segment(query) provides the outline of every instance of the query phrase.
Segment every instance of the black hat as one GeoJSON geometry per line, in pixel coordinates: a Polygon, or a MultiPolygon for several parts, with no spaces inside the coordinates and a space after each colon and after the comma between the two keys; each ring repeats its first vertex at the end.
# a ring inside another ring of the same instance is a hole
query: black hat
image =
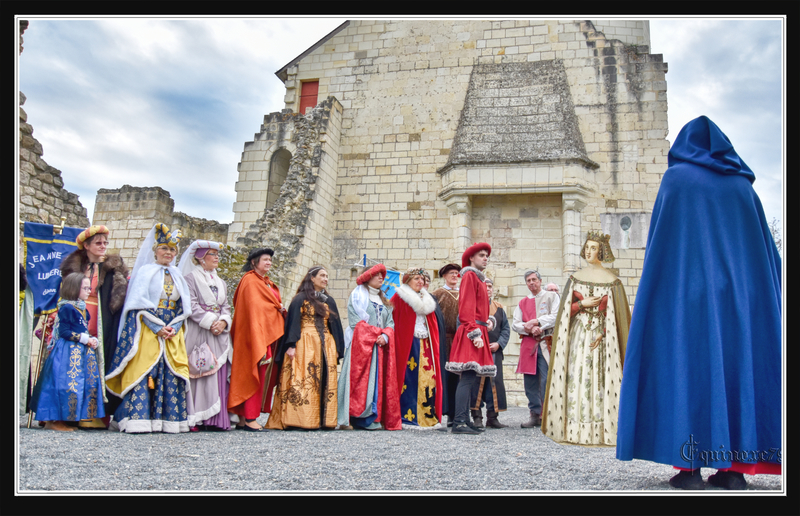
{"type": "Polygon", "coordinates": [[[460,273],[461,268],[458,264],[452,263],[450,263],[441,268],[438,273],[440,278],[441,277],[442,277],[447,273],[452,270],[454,270],[460,273]]]}
{"type": "Polygon", "coordinates": [[[253,269],[252,262],[253,260],[257,259],[262,255],[267,254],[274,257],[274,250],[267,248],[257,248],[250,252],[244,265],[242,269],[243,272],[247,272],[253,269]]]}

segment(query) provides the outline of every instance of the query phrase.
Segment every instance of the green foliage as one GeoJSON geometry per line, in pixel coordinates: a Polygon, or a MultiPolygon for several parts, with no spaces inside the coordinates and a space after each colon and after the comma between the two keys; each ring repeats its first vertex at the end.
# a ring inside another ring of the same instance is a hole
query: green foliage
{"type": "Polygon", "coordinates": [[[220,277],[226,284],[228,301],[233,312],[233,296],[241,278],[245,274],[241,270],[246,261],[247,255],[246,251],[235,247],[227,246],[220,254],[220,259],[217,271],[220,277]]]}

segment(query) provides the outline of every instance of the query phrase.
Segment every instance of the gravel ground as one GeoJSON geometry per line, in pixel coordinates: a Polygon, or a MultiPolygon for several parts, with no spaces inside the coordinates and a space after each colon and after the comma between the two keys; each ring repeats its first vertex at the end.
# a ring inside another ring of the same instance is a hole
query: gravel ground
{"type": "MultiPolygon", "coordinates": [[[[637,460],[626,462],[615,459],[615,449],[557,445],[539,431],[519,428],[529,415],[524,407],[513,407],[499,417],[509,428],[487,430],[483,435],[456,435],[439,431],[273,431],[253,433],[243,431],[132,435],[100,430],[47,431],[34,424],[31,429],[19,427],[17,492],[21,494],[85,491],[126,493],[132,491],[173,493],[179,491],[262,492],[283,492],[300,491],[365,493],[410,492],[478,493],[489,492],[659,491],[686,493],[672,489],[667,482],[676,471],[670,466],[637,460]],[[466,457],[486,457],[479,467],[465,467],[475,459],[466,457]]],[[[749,491],[780,491],[782,487],[779,475],[747,476],[749,491]]],[[[703,469],[704,479],[715,470],[703,469]]],[[[707,491],[723,491],[706,484],[707,491]]]]}

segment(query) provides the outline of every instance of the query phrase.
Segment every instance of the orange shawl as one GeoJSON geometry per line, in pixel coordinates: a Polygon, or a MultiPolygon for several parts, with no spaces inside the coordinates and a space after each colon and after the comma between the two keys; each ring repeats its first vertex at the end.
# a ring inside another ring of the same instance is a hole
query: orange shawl
{"type": "Polygon", "coordinates": [[[281,300],[279,290],[268,277],[262,277],[252,269],[243,276],[235,292],[233,300],[234,314],[230,332],[233,349],[228,405],[228,410],[234,413],[236,408],[254,395],[260,395],[260,378],[258,372],[258,364],[265,355],[271,359],[273,347],[269,346],[282,337],[284,333],[284,319],[281,313],[281,300]]]}

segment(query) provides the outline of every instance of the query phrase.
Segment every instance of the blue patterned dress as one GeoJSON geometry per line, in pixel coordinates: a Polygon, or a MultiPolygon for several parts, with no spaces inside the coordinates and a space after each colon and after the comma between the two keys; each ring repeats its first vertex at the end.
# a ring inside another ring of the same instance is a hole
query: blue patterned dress
{"type": "Polygon", "coordinates": [[[113,357],[107,383],[111,392],[118,395],[111,387],[116,384],[108,380],[115,376],[122,376],[124,383],[121,403],[114,414],[114,420],[118,423],[120,431],[130,433],[159,432],[171,433],[188,432],[190,427],[187,406],[187,393],[188,377],[184,377],[174,369],[175,357],[171,357],[172,363],[166,358],[170,353],[169,342],[178,338],[183,348],[183,358],[177,361],[186,364],[185,347],[183,340],[182,320],[172,326],[179,334],[167,341],[154,335],[164,326],[183,314],[183,308],[178,291],[172,283],[166,281],[156,309],[146,309],[130,310],[127,314],[117,347],[113,357]],[[147,368],[136,364],[135,356],[141,353],[158,353],[155,362],[147,368]],[[148,318],[145,313],[153,315],[160,323],[148,318]],[[125,381],[126,377],[134,377],[132,383],[125,381]],[[144,349],[158,345],[160,349],[144,349]]]}
{"type": "Polygon", "coordinates": [[[53,337],[58,338],[46,360],[31,399],[30,406],[39,421],[72,421],[87,420],[105,416],[102,400],[102,385],[96,352],[87,345],[81,342],[81,336],[85,335],[83,341],[88,338],[87,312],[78,309],[70,303],[65,303],[60,306],[58,313],[58,334],[53,337]]]}

